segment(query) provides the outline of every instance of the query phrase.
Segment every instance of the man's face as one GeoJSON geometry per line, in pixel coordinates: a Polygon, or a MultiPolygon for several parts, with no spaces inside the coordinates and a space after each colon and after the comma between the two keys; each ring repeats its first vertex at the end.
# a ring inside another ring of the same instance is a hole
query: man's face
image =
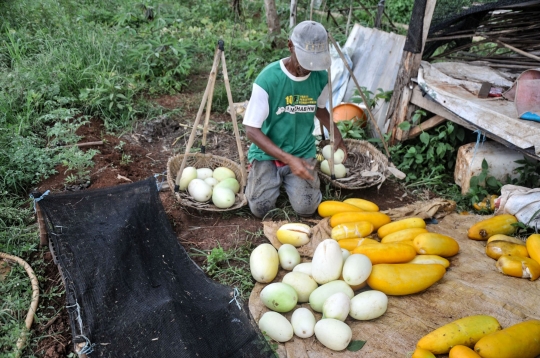
{"type": "Polygon", "coordinates": [[[303,77],[308,75],[311,71],[305,69],[300,65],[296,56],[295,47],[292,43],[293,42],[289,41],[289,49],[291,53],[291,61],[294,68],[296,69],[296,73],[297,77],[303,77]]]}

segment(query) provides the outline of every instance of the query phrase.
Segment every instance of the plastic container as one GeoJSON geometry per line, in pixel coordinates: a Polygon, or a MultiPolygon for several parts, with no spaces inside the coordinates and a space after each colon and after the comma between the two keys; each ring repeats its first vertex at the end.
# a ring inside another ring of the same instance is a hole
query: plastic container
{"type": "Polygon", "coordinates": [[[366,117],[363,109],[358,105],[354,103],[342,103],[334,107],[333,112],[333,116],[334,122],[337,122],[347,120],[351,120],[356,119],[362,123],[361,127],[365,127],[366,123],[366,117]]]}
{"type": "Polygon", "coordinates": [[[514,178],[518,176],[514,169],[520,165],[514,161],[524,159],[522,154],[494,141],[488,141],[479,144],[475,154],[475,142],[463,145],[458,150],[454,176],[455,183],[461,187],[463,196],[469,191],[471,177],[479,175],[482,171],[482,165],[483,159],[486,159],[488,166],[488,175],[493,177],[505,184],[507,181],[507,177],[514,178]]]}

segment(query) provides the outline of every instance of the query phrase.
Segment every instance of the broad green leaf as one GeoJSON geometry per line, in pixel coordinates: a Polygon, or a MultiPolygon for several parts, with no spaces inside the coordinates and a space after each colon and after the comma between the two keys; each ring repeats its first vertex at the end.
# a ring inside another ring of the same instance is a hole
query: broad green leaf
{"type": "Polygon", "coordinates": [[[485,158],[484,158],[482,162],[482,169],[486,171],[488,170],[488,164],[485,158]]]}
{"type": "Polygon", "coordinates": [[[445,145],[443,143],[439,143],[437,147],[436,152],[439,158],[442,158],[444,156],[446,149],[445,145]]]}
{"type": "Polygon", "coordinates": [[[457,139],[461,142],[463,141],[465,137],[465,133],[463,129],[462,128],[458,128],[456,132],[457,139]]]}
{"type": "Polygon", "coordinates": [[[430,140],[430,135],[426,132],[422,132],[422,134],[420,136],[420,141],[426,145],[428,145],[428,144],[430,140]]]}
{"type": "Polygon", "coordinates": [[[362,349],[366,342],[367,341],[356,340],[352,340],[349,344],[346,349],[349,351],[355,352],[360,350],[361,349],[362,349]]]}
{"type": "Polygon", "coordinates": [[[406,131],[410,130],[411,126],[412,125],[408,122],[403,122],[398,125],[398,126],[401,130],[406,131]]]}
{"type": "Polygon", "coordinates": [[[494,177],[491,176],[486,179],[486,184],[490,187],[495,189],[499,187],[499,183],[497,179],[494,177]]]}
{"type": "Polygon", "coordinates": [[[485,172],[483,172],[478,175],[478,179],[479,183],[481,183],[485,182],[487,175],[487,173],[485,172]]]}
{"type": "Polygon", "coordinates": [[[472,178],[471,176],[470,183],[470,188],[472,189],[478,187],[478,182],[479,184],[478,178],[477,176],[473,176],[472,178]]]}

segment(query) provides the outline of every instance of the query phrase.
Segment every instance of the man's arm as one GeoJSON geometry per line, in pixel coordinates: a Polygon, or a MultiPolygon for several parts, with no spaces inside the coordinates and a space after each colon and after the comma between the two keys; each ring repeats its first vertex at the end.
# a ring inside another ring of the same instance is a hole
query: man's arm
{"type": "MultiPolygon", "coordinates": [[[[333,122],[334,128],[334,150],[340,148],[344,151],[345,155],[345,160],[347,156],[347,149],[344,143],[340,132],[336,124],[333,122]]],[[[316,112],[316,116],[323,125],[325,127],[330,131],[330,115],[327,109],[318,107],[316,112]]]]}
{"type": "Polygon", "coordinates": [[[244,125],[248,139],[254,143],[263,151],[267,154],[290,166],[290,168],[292,173],[305,180],[312,180],[314,179],[309,170],[313,170],[313,166],[309,165],[309,163],[302,159],[285,152],[280,148],[267,136],[258,128],[244,125]]]}

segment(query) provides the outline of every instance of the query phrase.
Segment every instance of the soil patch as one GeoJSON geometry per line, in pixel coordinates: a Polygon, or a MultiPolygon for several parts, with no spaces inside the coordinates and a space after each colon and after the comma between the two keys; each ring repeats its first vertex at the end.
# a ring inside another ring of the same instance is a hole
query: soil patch
{"type": "MultiPolygon", "coordinates": [[[[166,187],[167,159],[177,154],[183,154],[191,132],[202,94],[197,92],[172,96],[164,96],[155,101],[166,108],[182,108],[182,113],[174,118],[160,117],[150,122],[138,125],[130,132],[117,137],[106,133],[103,123],[98,119],[92,119],[89,123],[78,130],[78,135],[82,136],[80,143],[103,141],[102,145],[82,149],[94,148],[100,151],[94,158],[94,166],[91,170],[89,183],[67,185],[65,181],[68,174],[63,167],[59,166],[57,174],[43,181],[36,190],[43,192],[50,190],[55,193],[72,190],[89,190],[138,181],[155,175],[166,187]]],[[[189,254],[193,249],[208,250],[218,246],[228,249],[251,240],[256,245],[266,241],[265,237],[252,234],[262,232],[263,226],[261,220],[254,217],[247,207],[232,212],[222,213],[204,212],[180,206],[170,189],[163,189],[160,194],[163,205],[180,242],[189,254]]],[[[64,295],[58,295],[41,303],[40,307],[46,307],[57,312],[50,321],[34,326],[35,336],[48,336],[41,340],[38,349],[34,354],[39,357],[55,358],[67,356],[73,349],[73,345],[64,295]]],[[[237,146],[228,114],[213,113],[210,118],[211,122],[206,144],[207,152],[239,161],[237,146]]],[[[386,180],[378,191],[376,187],[353,191],[340,190],[341,197],[351,196],[363,198],[374,202],[383,210],[397,207],[414,202],[416,198],[406,193],[397,182],[386,180]]],[[[40,255],[47,263],[46,276],[41,284],[44,291],[48,292],[62,284],[58,269],[52,261],[51,254],[44,250],[40,255]]],[[[199,130],[193,148],[200,148],[203,131],[199,130]]],[[[202,266],[204,258],[194,257],[195,262],[202,266]]],[[[247,150],[248,142],[242,136],[242,147],[247,150]]],[[[308,222],[312,224],[321,218],[315,215],[308,222]]]]}

